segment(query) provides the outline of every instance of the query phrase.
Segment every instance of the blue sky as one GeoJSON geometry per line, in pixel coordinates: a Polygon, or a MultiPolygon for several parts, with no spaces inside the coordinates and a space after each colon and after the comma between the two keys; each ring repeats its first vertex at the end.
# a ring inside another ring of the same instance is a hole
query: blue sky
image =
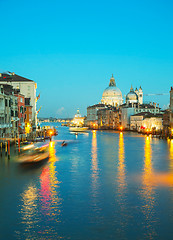
{"type": "MultiPolygon", "coordinates": [[[[127,94],[130,88],[131,84],[135,87],[141,85],[145,93],[168,93],[173,83],[173,1],[108,1],[61,1],[57,0],[43,1],[39,0],[21,1],[17,1],[0,0],[1,18],[0,57],[0,71],[11,71],[34,80],[38,83],[37,93],[42,95],[38,102],[38,107],[42,106],[40,116],[45,117],[51,116],[56,117],[72,117],[75,113],[78,107],[82,114],[86,114],[86,110],[87,106],[100,102],[102,95],[104,89],[108,86],[111,75],[113,73],[118,87],[122,90],[123,95],[127,94]]],[[[144,101],[155,101],[159,102],[161,106],[166,106],[169,102],[169,95],[163,96],[145,97],[144,101]]]]}

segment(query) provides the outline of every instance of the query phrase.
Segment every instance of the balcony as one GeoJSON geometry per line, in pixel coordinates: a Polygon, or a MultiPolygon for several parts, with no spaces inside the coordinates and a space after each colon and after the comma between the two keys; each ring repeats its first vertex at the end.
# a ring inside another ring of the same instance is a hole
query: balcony
{"type": "Polygon", "coordinates": [[[13,127],[12,126],[12,124],[0,124],[0,129],[7,128],[13,127]]]}

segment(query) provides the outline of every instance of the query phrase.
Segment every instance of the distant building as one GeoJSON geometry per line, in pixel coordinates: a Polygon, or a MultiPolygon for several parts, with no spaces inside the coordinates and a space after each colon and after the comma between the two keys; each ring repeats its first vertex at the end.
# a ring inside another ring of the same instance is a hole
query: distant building
{"type": "Polygon", "coordinates": [[[173,128],[173,89],[171,86],[170,95],[170,128],[173,128]]]}
{"type": "Polygon", "coordinates": [[[92,129],[116,129],[119,127],[120,123],[120,113],[119,108],[114,107],[114,106],[102,104],[96,104],[92,106],[89,106],[87,109],[87,117],[85,121],[85,126],[87,126],[91,128],[92,129]]]}
{"type": "Polygon", "coordinates": [[[98,110],[105,109],[106,107],[106,105],[104,104],[94,104],[96,105],[89,106],[87,109],[87,117],[85,121],[85,126],[87,126],[91,128],[98,128],[98,110]]]}
{"type": "Polygon", "coordinates": [[[146,130],[152,131],[153,130],[158,131],[163,129],[163,114],[155,114],[148,112],[142,112],[135,114],[131,116],[130,117],[130,129],[133,130],[141,131],[146,130]]]}
{"type": "Polygon", "coordinates": [[[102,104],[115,106],[117,107],[123,103],[123,101],[122,94],[120,90],[116,85],[115,80],[113,76],[113,75],[112,73],[112,78],[110,80],[109,87],[106,88],[103,93],[101,101],[102,104]]]}
{"type": "Polygon", "coordinates": [[[36,123],[36,92],[37,84],[32,80],[25,78],[14,73],[8,72],[6,73],[0,73],[0,84],[7,84],[11,85],[16,89],[20,89],[20,93],[24,95],[26,98],[30,98],[31,99],[32,113],[32,117],[33,125],[37,124],[36,123]]]}
{"type": "Polygon", "coordinates": [[[118,129],[120,126],[120,112],[118,108],[111,106],[107,106],[106,108],[98,110],[97,112],[98,120],[98,128],[101,129],[118,129]]]}
{"type": "Polygon", "coordinates": [[[163,114],[163,127],[164,135],[167,136],[170,134],[170,129],[171,131],[170,124],[170,118],[171,114],[170,113],[170,109],[166,109],[163,114]]]}
{"type": "Polygon", "coordinates": [[[121,121],[123,128],[128,129],[130,129],[130,116],[134,115],[138,113],[146,112],[154,114],[156,114],[160,113],[160,109],[158,104],[157,106],[156,103],[145,104],[141,104],[132,102],[133,103],[124,104],[120,106],[121,112],[121,121]]]}
{"type": "Polygon", "coordinates": [[[75,115],[75,116],[72,121],[71,120],[72,125],[79,126],[83,126],[84,125],[84,121],[85,117],[82,117],[79,111],[79,109],[78,109],[76,114],[75,115]]]}

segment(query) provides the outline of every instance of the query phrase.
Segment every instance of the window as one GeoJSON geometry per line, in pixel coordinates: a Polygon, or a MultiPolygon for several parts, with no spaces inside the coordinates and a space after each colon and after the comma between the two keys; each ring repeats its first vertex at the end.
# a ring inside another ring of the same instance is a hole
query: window
{"type": "Polygon", "coordinates": [[[20,113],[23,113],[23,106],[21,106],[20,109],[20,113]]]}
{"type": "Polygon", "coordinates": [[[8,106],[7,99],[5,99],[5,107],[7,107],[8,106]]]}

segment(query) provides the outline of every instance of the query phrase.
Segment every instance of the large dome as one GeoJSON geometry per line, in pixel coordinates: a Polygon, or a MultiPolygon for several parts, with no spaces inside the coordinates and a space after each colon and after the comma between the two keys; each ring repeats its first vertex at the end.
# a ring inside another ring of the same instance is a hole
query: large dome
{"type": "Polygon", "coordinates": [[[106,88],[103,93],[101,102],[107,105],[109,105],[118,106],[122,104],[123,100],[122,98],[122,94],[119,88],[117,87],[116,86],[115,80],[112,74],[112,78],[110,80],[109,87],[106,88]]]}
{"type": "Polygon", "coordinates": [[[115,96],[120,97],[122,98],[122,94],[119,88],[115,86],[110,86],[106,88],[103,93],[102,97],[117,97],[115,96]]]}

